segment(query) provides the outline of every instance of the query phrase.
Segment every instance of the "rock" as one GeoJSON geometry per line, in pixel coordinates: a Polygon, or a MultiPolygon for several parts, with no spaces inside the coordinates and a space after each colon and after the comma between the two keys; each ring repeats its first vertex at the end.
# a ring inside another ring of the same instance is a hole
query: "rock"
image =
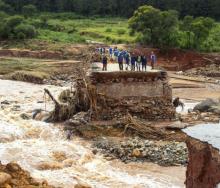
{"type": "Polygon", "coordinates": [[[212,106],[210,110],[212,112],[216,114],[220,115],[220,106],[212,106]]]}
{"type": "Polygon", "coordinates": [[[0,186],[4,184],[9,182],[11,179],[12,178],[11,175],[8,174],[3,172],[0,172],[0,186]]]}
{"type": "Polygon", "coordinates": [[[5,100],[1,102],[1,104],[8,105],[10,105],[10,102],[6,100],[5,100]]]}
{"type": "Polygon", "coordinates": [[[212,99],[205,99],[207,100],[203,101],[194,107],[193,111],[194,109],[194,111],[207,112],[213,107],[211,106],[218,106],[218,102],[217,102],[212,99]]]}
{"type": "Polygon", "coordinates": [[[22,119],[27,120],[31,119],[32,118],[28,115],[24,113],[23,112],[20,116],[22,119]]]}
{"type": "Polygon", "coordinates": [[[4,187],[5,188],[12,188],[9,184],[5,184],[4,187]]]}
{"type": "Polygon", "coordinates": [[[136,149],[134,149],[132,153],[132,156],[136,157],[140,157],[141,155],[141,154],[140,150],[136,149]]]}
{"type": "Polygon", "coordinates": [[[6,165],[6,169],[10,171],[10,172],[14,172],[22,170],[21,169],[21,168],[18,164],[14,163],[10,163],[6,165]]]}
{"type": "Polygon", "coordinates": [[[178,121],[176,122],[175,122],[167,126],[167,128],[172,129],[183,129],[187,127],[189,125],[185,123],[180,122],[182,121],[178,121]]]}
{"type": "Polygon", "coordinates": [[[102,153],[104,153],[104,157],[109,159],[113,156],[127,163],[132,161],[151,162],[164,166],[182,165],[186,165],[187,163],[188,151],[185,143],[173,142],[154,141],[150,141],[139,138],[130,138],[132,139],[121,141],[121,142],[109,140],[108,141],[104,140],[98,141],[95,145],[99,150],[102,153]]]}

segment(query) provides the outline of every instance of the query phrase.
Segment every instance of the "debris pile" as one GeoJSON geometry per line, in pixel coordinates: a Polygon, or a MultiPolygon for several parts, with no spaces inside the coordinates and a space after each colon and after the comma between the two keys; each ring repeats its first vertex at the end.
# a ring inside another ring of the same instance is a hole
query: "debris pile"
{"type": "Polygon", "coordinates": [[[198,111],[194,112],[191,112],[187,114],[181,116],[181,120],[183,123],[187,123],[193,125],[195,125],[195,123],[219,123],[220,119],[219,115],[215,114],[211,112],[204,112],[202,113],[198,111]]]}
{"type": "Polygon", "coordinates": [[[188,70],[182,74],[186,75],[184,76],[197,76],[210,77],[217,78],[215,77],[220,77],[220,65],[214,64],[210,64],[204,67],[199,67],[188,70]]]}
{"type": "Polygon", "coordinates": [[[94,143],[94,147],[99,149],[97,150],[105,154],[106,158],[112,159],[117,158],[121,160],[126,163],[133,162],[152,162],[158,164],[162,166],[166,166],[187,165],[187,160],[188,152],[185,143],[177,142],[173,142],[155,141],[145,140],[137,137],[135,138],[131,138],[127,140],[118,142],[116,141],[101,139],[94,143]]]}

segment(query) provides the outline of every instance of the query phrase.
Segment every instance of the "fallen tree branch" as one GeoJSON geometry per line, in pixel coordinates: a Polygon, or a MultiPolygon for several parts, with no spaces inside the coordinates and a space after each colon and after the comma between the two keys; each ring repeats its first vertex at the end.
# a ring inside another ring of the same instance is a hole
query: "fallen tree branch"
{"type": "Polygon", "coordinates": [[[153,139],[160,138],[164,138],[168,136],[168,135],[163,129],[154,127],[150,124],[152,123],[141,122],[143,121],[134,118],[129,114],[128,113],[126,120],[126,129],[129,128],[133,130],[139,135],[145,138],[155,138],[153,139]]]}
{"type": "Polygon", "coordinates": [[[44,90],[46,94],[47,92],[48,95],[55,104],[56,106],[60,106],[59,102],[55,99],[49,90],[45,88],[44,90]]]}

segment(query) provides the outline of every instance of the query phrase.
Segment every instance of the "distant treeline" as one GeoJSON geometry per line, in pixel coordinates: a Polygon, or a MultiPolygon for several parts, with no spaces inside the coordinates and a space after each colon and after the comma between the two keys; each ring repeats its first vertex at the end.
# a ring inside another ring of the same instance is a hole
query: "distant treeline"
{"type": "Polygon", "coordinates": [[[220,20],[220,0],[0,0],[0,9],[9,12],[13,12],[17,13],[21,12],[24,5],[32,4],[37,7],[38,11],[61,12],[65,12],[69,11],[86,16],[93,15],[108,15],[113,16],[132,17],[133,13],[139,6],[146,5],[150,5],[161,10],[167,10],[171,9],[179,11],[181,18],[187,15],[196,16],[194,17],[202,16],[206,17],[207,16],[220,20]]]}

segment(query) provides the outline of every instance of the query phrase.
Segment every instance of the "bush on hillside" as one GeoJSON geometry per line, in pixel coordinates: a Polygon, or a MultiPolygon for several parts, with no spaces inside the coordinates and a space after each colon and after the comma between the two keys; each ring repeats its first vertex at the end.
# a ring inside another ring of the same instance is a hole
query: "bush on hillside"
{"type": "Polygon", "coordinates": [[[37,33],[35,27],[31,25],[22,23],[22,24],[19,25],[14,28],[14,30],[16,38],[20,39],[19,38],[19,34],[18,36],[19,33],[20,35],[23,34],[24,38],[33,38],[35,37],[37,33]]]}
{"type": "Polygon", "coordinates": [[[24,18],[20,16],[12,16],[7,18],[2,21],[2,24],[0,24],[0,38],[3,39],[20,39],[31,38],[35,37],[37,33],[35,28],[33,25],[27,24],[25,22],[24,18]]]}
{"type": "Polygon", "coordinates": [[[22,12],[23,14],[26,18],[31,17],[37,12],[37,10],[36,6],[35,6],[31,4],[27,5],[26,5],[22,8],[22,12]]]}
{"type": "Polygon", "coordinates": [[[127,31],[123,29],[119,29],[118,31],[117,29],[117,34],[120,35],[124,35],[126,32],[127,31]]]}

